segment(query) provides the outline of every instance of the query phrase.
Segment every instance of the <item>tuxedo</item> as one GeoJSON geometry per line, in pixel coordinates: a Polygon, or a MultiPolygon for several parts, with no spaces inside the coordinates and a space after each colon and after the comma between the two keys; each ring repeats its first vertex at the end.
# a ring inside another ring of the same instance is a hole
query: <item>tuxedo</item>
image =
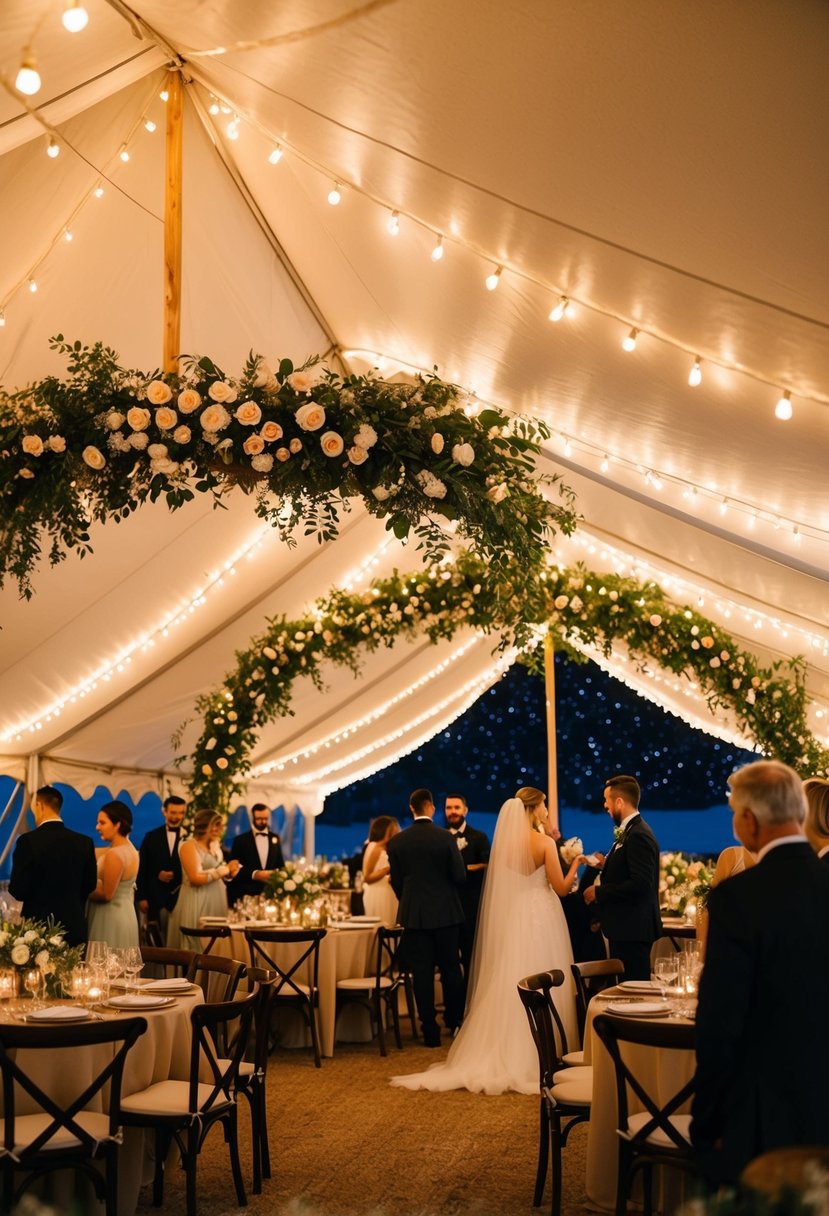
{"type": "Polygon", "coordinates": [[[148,903],[148,919],[161,923],[175,906],[182,880],[182,871],[179,856],[179,835],[177,831],[171,852],[166,824],[146,833],[139,851],[139,866],[137,878],[137,898],[148,903]],[[159,871],[173,871],[173,879],[168,883],[161,882],[158,877],[159,871]]]}
{"type": "Polygon", "coordinates": [[[67,943],[74,946],[87,941],[85,905],[87,898],[97,885],[97,869],[93,842],[88,836],[69,830],[60,819],[49,819],[33,830],[20,836],[15,847],[9,886],[10,895],[23,903],[22,914],[24,918],[45,921],[51,916],[63,926],[67,943]]]}
{"type": "Polygon", "coordinates": [[[650,979],[650,950],[653,942],[661,936],[662,929],[658,898],[659,878],[659,847],[653,832],[639,814],[629,819],[620,837],[606,857],[601,876],[601,882],[595,885],[596,900],[602,932],[608,940],[611,957],[620,958],[625,965],[626,979],[650,979]]]}
{"type": "Polygon", "coordinates": [[[468,984],[480,901],[486,870],[469,870],[469,866],[482,863],[488,863],[491,849],[489,838],[481,831],[470,825],[465,819],[462,827],[455,832],[449,829],[454,838],[467,872],[465,883],[458,889],[465,920],[460,929],[460,953],[464,976],[464,990],[468,984]]]}
{"type": "MultiPolygon", "coordinates": [[[[599,961],[606,957],[604,941],[599,929],[598,916],[595,905],[586,905],[583,892],[594,883],[601,870],[588,866],[584,866],[576,890],[561,899],[561,903],[567,925],[573,952],[574,962],[599,961]]],[[[570,866],[561,859],[562,870],[565,875],[570,866]]]]}
{"type": "Polygon", "coordinates": [[[726,880],[711,892],[708,904],[709,924],[705,967],[700,983],[696,1025],[697,1073],[690,1134],[705,1175],[711,1183],[735,1182],[748,1160],[778,1147],[829,1144],[829,1040],[825,1031],[829,1002],[829,872],[804,841],[774,846],[751,868],[726,880]]]}
{"type": "Polygon", "coordinates": [[[242,866],[237,876],[228,885],[228,900],[231,906],[246,895],[256,896],[262,894],[265,889],[265,883],[252,878],[253,871],[280,869],[285,865],[279,835],[269,830],[264,833],[267,837],[267,851],[264,865],[261,859],[257,845],[257,833],[253,830],[240,834],[234,839],[230,853],[230,860],[238,860],[242,866]]]}
{"type": "Polygon", "coordinates": [[[403,945],[405,961],[413,976],[415,996],[426,1045],[437,1046],[440,1042],[434,999],[434,975],[436,964],[440,972],[444,998],[444,1021],[449,1030],[457,1027],[463,1018],[463,982],[459,958],[459,932],[465,918],[459,892],[467,877],[460,851],[449,831],[436,827],[429,818],[418,818],[410,826],[387,841],[391,885],[399,900],[398,920],[404,927],[403,945]]]}

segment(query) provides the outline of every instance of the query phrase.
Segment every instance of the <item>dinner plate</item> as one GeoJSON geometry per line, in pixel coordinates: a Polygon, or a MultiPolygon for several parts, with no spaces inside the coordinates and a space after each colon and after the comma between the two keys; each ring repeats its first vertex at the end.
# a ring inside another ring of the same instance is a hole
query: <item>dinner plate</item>
{"type": "Polygon", "coordinates": [[[616,1002],[606,1005],[606,1012],[618,1015],[636,1017],[660,1017],[669,1014],[670,1007],[666,1001],[632,1001],[628,1002],[616,1002]]]}
{"type": "Polygon", "coordinates": [[[157,1009],[167,1007],[175,1003],[172,997],[147,995],[140,994],[128,994],[122,997],[111,998],[107,1003],[109,1007],[124,1011],[157,1009]]]}
{"type": "Polygon", "coordinates": [[[192,991],[194,987],[192,983],[184,979],[171,978],[148,982],[142,986],[142,991],[150,994],[171,995],[188,993],[192,991]]]}
{"type": "Polygon", "coordinates": [[[229,923],[227,917],[222,917],[204,916],[200,918],[200,927],[219,926],[227,925],[229,923]]]}
{"type": "Polygon", "coordinates": [[[648,993],[654,995],[660,992],[660,989],[651,981],[630,980],[632,981],[623,981],[619,983],[618,987],[631,992],[648,993]]]}
{"type": "Polygon", "coordinates": [[[354,915],[348,918],[350,922],[367,924],[380,923],[382,918],[381,917],[361,914],[359,915],[354,915]]]}
{"type": "Polygon", "coordinates": [[[372,922],[351,920],[353,921],[341,921],[334,924],[333,928],[339,930],[358,930],[373,927],[372,922]]]}
{"type": "Polygon", "coordinates": [[[61,1023],[80,1022],[89,1020],[92,1016],[88,1009],[68,1006],[54,1006],[29,1012],[25,1016],[25,1022],[42,1023],[61,1023]]]}

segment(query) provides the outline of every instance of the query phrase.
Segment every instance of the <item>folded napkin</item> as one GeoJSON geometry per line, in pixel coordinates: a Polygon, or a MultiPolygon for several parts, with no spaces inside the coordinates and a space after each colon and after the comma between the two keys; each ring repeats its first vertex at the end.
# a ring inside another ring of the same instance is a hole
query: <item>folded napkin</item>
{"type": "Polygon", "coordinates": [[[183,978],[175,977],[170,978],[148,981],[144,986],[143,990],[148,993],[169,992],[188,990],[192,987],[191,982],[183,978]]]}
{"type": "Polygon", "coordinates": [[[86,1010],[78,1006],[55,1005],[39,1010],[32,1011],[27,1014],[27,1021],[36,1020],[52,1021],[69,1020],[78,1020],[90,1015],[86,1010]]]}
{"type": "Polygon", "coordinates": [[[123,1009],[136,1009],[158,1007],[165,999],[157,995],[139,994],[127,994],[113,999],[108,1003],[113,1007],[123,1009]]]}

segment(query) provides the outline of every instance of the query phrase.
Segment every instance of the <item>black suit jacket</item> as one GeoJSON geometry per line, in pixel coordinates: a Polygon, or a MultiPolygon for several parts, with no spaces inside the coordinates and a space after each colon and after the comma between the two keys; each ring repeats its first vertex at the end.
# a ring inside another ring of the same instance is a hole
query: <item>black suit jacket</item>
{"type": "Polygon", "coordinates": [[[269,831],[266,862],[263,868],[257,848],[253,830],[237,835],[233,842],[230,854],[231,859],[239,860],[242,867],[237,877],[228,884],[228,900],[232,905],[246,895],[259,895],[265,890],[265,884],[252,878],[253,872],[263,869],[279,869],[285,865],[279,835],[269,831]]]}
{"type": "Polygon", "coordinates": [[[97,885],[97,870],[93,841],[87,836],[70,830],[59,820],[49,820],[37,828],[20,836],[15,847],[9,889],[12,896],[23,903],[22,917],[45,921],[51,916],[64,927],[67,943],[77,945],[87,940],[85,905],[87,898],[97,885]]]}
{"type": "Polygon", "coordinates": [[[706,962],[700,985],[697,1015],[697,1071],[691,1135],[704,1171],[711,1181],[735,1181],[744,1165],[757,1155],[782,1146],[829,1144],[829,1037],[826,1032],[829,989],[829,874],[806,842],[776,846],[755,866],[728,879],[710,893],[706,962]]]}
{"type": "Polygon", "coordinates": [[[602,931],[608,939],[622,941],[652,942],[661,936],[661,919],[658,900],[659,874],[659,846],[653,833],[640,814],[630,821],[623,837],[607,855],[602,872],[601,882],[595,887],[597,904],[602,931]]]}
{"type": "Polygon", "coordinates": [[[458,889],[466,921],[474,925],[476,919],[486,870],[469,871],[468,866],[489,862],[491,847],[489,839],[486,834],[465,822],[463,828],[453,837],[467,872],[465,884],[458,889]],[[466,842],[462,849],[459,844],[461,840],[466,842]]]}
{"type": "Polygon", "coordinates": [[[146,900],[148,904],[148,920],[158,920],[161,909],[172,910],[175,905],[182,880],[182,872],[177,843],[171,855],[169,847],[166,824],[146,834],[139,849],[139,867],[137,879],[137,895],[139,900],[146,900]],[[174,877],[170,883],[159,882],[158,875],[161,870],[172,870],[174,877]]]}
{"type": "Polygon", "coordinates": [[[425,818],[415,820],[410,827],[390,839],[386,846],[389,859],[391,885],[399,900],[398,922],[411,929],[435,929],[462,924],[465,918],[458,890],[465,882],[466,873],[461,854],[451,834],[425,818]]]}

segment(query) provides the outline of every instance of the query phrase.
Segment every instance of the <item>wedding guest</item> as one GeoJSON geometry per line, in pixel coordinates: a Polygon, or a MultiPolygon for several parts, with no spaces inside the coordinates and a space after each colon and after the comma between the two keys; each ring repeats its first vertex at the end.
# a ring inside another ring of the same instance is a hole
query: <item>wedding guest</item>
{"type": "MultiPolygon", "coordinates": [[[[598,961],[607,957],[595,903],[589,907],[584,901],[584,891],[595,882],[600,870],[586,863],[577,882],[571,891],[560,900],[569,932],[574,962],[598,961]]],[[[559,828],[552,828],[549,833],[556,846],[562,871],[566,872],[571,860],[562,856],[564,842],[559,828]]]]}
{"type": "Polygon", "coordinates": [[[195,813],[193,824],[193,836],[181,845],[182,887],[170,918],[167,939],[169,947],[190,949],[197,948],[198,942],[182,934],[180,926],[197,927],[202,916],[222,917],[227,915],[228,907],[227,890],[223,879],[235,877],[241,867],[238,860],[224,861],[221,846],[224,823],[221,815],[211,810],[201,810],[195,813]]]}
{"type": "Polygon", "coordinates": [[[396,925],[398,912],[398,899],[391,886],[389,861],[386,847],[390,839],[400,832],[398,819],[390,816],[378,816],[370,823],[368,843],[363,858],[363,900],[365,914],[378,917],[385,925],[396,925]]]}
{"type": "Polygon", "coordinates": [[[446,794],[444,814],[448,830],[454,836],[466,869],[466,881],[459,891],[465,919],[460,931],[460,951],[464,980],[464,1004],[466,1001],[481,895],[486,871],[490,855],[490,842],[485,833],[473,827],[468,821],[468,809],[465,797],[460,794],[446,794]]]}
{"type": "Polygon", "coordinates": [[[95,890],[90,893],[88,908],[88,940],[104,941],[112,948],[139,946],[139,932],[135,906],[135,890],[140,856],[128,838],[132,828],[133,818],[130,809],[121,801],[113,800],[100,808],[96,825],[99,835],[108,847],[96,849],[98,882],[95,890]]]}
{"type": "Polygon", "coordinates": [[[52,786],[43,786],[36,792],[33,808],[35,829],[20,836],[15,847],[9,886],[10,895],[22,902],[22,917],[45,921],[51,916],[63,926],[66,941],[71,945],[79,945],[88,939],[84,904],[98,882],[93,842],[89,837],[66,828],[60,816],[64,797],[52,786]]]}
{"type": "Polygon", "coordinates": [[[807,812],[805,824],[805,833],[810,843],[820,859],[829,866],[829,781],[819,778],[810,778],[805,781],[803,785],[807,803],[807,812]]]}
{"type": "Polygon", "coordinates": [[[607,938],[611,957],[620,959],[624,963],[626,979],[650,979],[650,947],[662,934],[658,897],[659,873],[659,847],[654,834],[639,813],[640,787],[634,776],[618,775],[609,779],[604,788],[604,805],[615,826],[615,842],[606,858],[596,855],[601,874],[594,884],[585,889],[583,896],[586,905],[596,904],[603,934],[607,938]]]}
{"type": "Polygon", "coordinates": [[[459,958],[459,931],[464,918],[458,890],[467,877],[460,853],[449,832],[434,826],[435,804],[430,790],[421,787],[412,793],[409,804],[414,823],[387,842],[391,885],[400,902],[398,917],[406,931],[404,935],[405,957],[413,976],[415,998],[425,1044],[429,1047],[440,1047],[440,1031],[436,1017],[434,986],[435,966],[439,969],[444,999],[444,1022],[451,1034],[460,1026],[463,1016],[463,981],[459,958]]]}
{"type": "Polygon", "coordinates": [[[162,811],[165,824],[145,834],[139,850],[139,868],[137,882],[138,905],[149,921],[156,921],[159,925],[163,936],[166,936],[168,919],[177,899],[182,877],[179,849],[181,826],[186,811],[186,803],[183,797],[172,795],[163,800],[162,811]]]}
{"type": "Polygon", "coordinates": [[[696,1023],[696,1091],[692,1107],[691,1136],[703,1174],[712,1185],[737,1181],[744,1166],[755,1157],[778,1147],[829,1144],[829,1038],[826,1034],[826,1011],[829,1006],[829,871],[816,857],[803,833],[806,802],[800,779],[791,767],[764,759],[740,768],[729,780],[734,834],[744,847],[757,856],[757,864],[716,887],[710,894],[708,951],[700,984],[696,1023]],[[770,1042],[778,1047],[773,1059],[769,1052],[770,1042]]]}
{"type": "Polygon", "coordinates": [[[262,894],[273,871],[284,867],[284,859],[279,835],[271,830],[270,821],[271,810],[264,804],[258,803],[251,808],[250,815],[252,829],[237,836],[233,842],[228,860],[237,860],[241,865],[237,875],[228,885],[228,899],[231,906],[246,896],[257,896],[262,894]]]}

